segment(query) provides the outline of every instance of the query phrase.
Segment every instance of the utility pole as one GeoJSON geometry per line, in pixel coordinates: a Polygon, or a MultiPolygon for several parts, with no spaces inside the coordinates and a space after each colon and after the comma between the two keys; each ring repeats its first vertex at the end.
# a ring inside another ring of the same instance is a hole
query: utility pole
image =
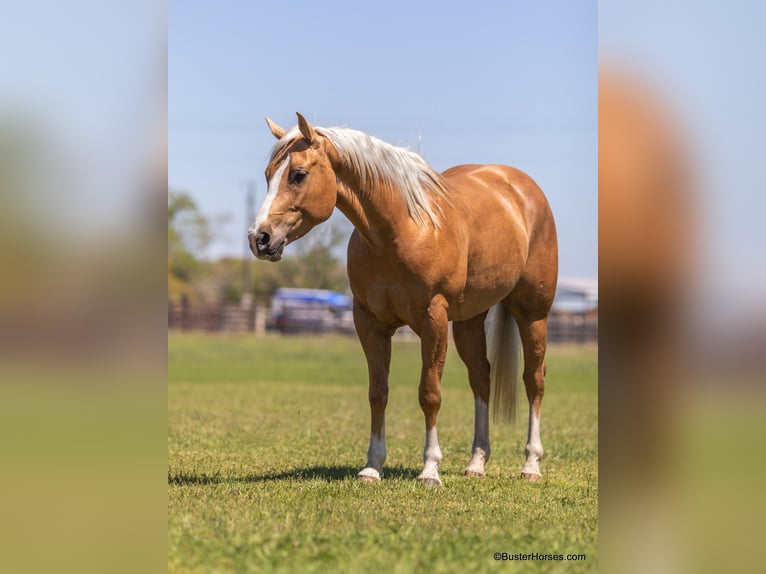
{"type": "Polygon", "coordinates": [[[252,295],[252,277],[251,273],[252,267],[251,255],[249,243],[247,235],[247,231],[254,221],[255,217],[255,207],[256,185],[255,181],[249,180],[245,183],[246,189],[246,197],[245,214],[246,220],[244,238],[244,251],[242,273],[242,292],[244,298],[249,299],[252,295]]]}

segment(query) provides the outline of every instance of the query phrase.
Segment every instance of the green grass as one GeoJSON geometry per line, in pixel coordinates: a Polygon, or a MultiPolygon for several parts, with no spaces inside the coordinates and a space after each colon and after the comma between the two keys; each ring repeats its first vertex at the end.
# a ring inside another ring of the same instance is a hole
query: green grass
{"type": "Polygon", "coordinates": [[[546,394],[542,409],[543,481],[530,484],[519,479],[527,425],[491,427],[492,453],[485,480],[461,476],[469,458],[473,428],[473,399],[462,363],[451,348],[443,379],[443,399],[439,422],[439,436],[444,458],[439,470],[445,487],[427,490],[414,479],[420,471],[424,436],[423,419],[418,403],[419,344],[394,343],[387,422],[388,456],[381,484],[358,483],[353,476],[365,463],[368,434],[367,371],[358,341],[339,337],[284,338],[170,333],[169,337],[168,394],[169,572],[471,572],[500,571],[591,572],[597,569],[597,351],[595,347],[553,347],[549,350],[546,394]],[[586,553],[586,562],[530,561],[512,564],[492,560],[493,553],[586,553]]]}

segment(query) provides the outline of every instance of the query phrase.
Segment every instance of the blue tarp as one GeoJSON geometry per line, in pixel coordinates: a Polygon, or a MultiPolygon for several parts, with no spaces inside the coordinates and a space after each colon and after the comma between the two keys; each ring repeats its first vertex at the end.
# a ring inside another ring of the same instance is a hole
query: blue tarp
{"type": "Polygon", "coordinates": [[[352,304],[351,298],[341,293],[325,290],[280,288],[275,292],[274,299],[285,301],[298,301],[308,303],[323,303],[333,307],[344,308],[349,308],[352,304]]]}

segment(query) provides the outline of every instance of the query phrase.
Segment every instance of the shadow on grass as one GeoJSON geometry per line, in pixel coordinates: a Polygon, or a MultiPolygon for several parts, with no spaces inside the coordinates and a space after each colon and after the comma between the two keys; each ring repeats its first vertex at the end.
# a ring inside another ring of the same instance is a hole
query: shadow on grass
{"type": "MultiPolygon", "coordinates": [[[[221,484],[230,483],[253,483],[292,480],[297,481],[305,481],[320,480],[328,482],[350,479],[354,478],[360,469],[356,467],[346,466],[313,466],[277,473],[234,475],[224,475],[218,472],[212,474],[183,471],[168,474],[168,484],[176,486],[221,484]]],[[[413,480],[419,475],[419,471],[415,469],[400,467],[384,468],[384,478],[388,479],[413,480]]]]}

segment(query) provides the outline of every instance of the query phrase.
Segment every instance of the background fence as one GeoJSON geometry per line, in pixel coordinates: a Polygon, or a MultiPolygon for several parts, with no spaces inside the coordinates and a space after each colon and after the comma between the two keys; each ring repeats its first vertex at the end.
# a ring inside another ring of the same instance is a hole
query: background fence
{"type": "Polygon", "coordinates": [[[548,323],[548,342],[564,342],[595,343],[598,339],[598,317],[597,312],[592,311],[584,314],[554,312],[549,316],[548,323]]]}
{"type": "MultiPolygon", "coordinates": [[[[268,331],[286,334],[309,333],[343,333],[353,335],[355,332],[349,311],[339,314],[328,309],[323,310],[312,307],[286,309],[279,317],[271,317],[268,308],[264,306],[245,306],[236,304],[208,305],[195,305],[170,303],[168,307],[168,328],[189,331],[228,332],[249,332],[264,333],[268,331]]],[[[565,312],[553,312],[548,318],[548,341],[553,342],[570,342],[587,343],[596,342],[598,337],[598,317],[597,312],[592,311],[584,314],[565,312]]],[[[415,335],[404,328],[401,334],[404,338],[415,335]]]]}

